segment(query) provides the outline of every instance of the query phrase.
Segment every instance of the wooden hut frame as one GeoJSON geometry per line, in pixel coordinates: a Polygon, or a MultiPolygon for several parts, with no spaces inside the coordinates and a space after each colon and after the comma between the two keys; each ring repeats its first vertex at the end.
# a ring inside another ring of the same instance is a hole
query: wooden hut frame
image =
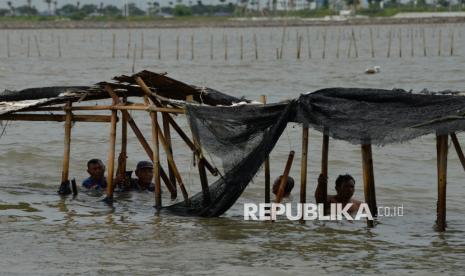
{"type": "MultiPolygon", "coordinates": [[[[197,158],[204,204],[208,204],[211,200],[208,184],[207,170],[214,176],[218,176],[218,171],[205,157],[202,152],[201,145],[194,139],[189,137],[176,122],[172,115],[185,114],[185,110],[182,105],[176,106],[163,102],[161,97],[145,82],[143,77],[136,74],[132,77],[123,76],[116,79],[121,83],[105,83],[101,84],[112,99],[112,105],[79,106],[70,101],[63,105],[54,105],[21,109],[21,113],[12,113],[0,115],[0,120],[25,121],[47,121],[64,122],[64,152],[61,182],[69,181],[69,168],[72,137],[72,125],[77,122],[110,123],[107,182],[107,199],[111,202],[113,195],[115,174],[123,174],[126,170],[127,146],[127,136],[128,126],[134,133],[137,139],[154,165],[155,205],[158,211],[162,207],[161,186],[162,181],[174,199],[177,195],[177,184],[187,206],[189,203],[189,196],[174,158],[171,140],[171,129],[177,133],[197,158]],[[152,128],[151,133],[151,144],[145,137],[128,111],[144,111],[150,114],[152,128]],[[115,169],[116,147],[116,135],[118,122],[121,122],[121,150],[118,160],[117,169],[115,169]],[[83,111],[109,111],[112,115],[97,115],[93,114],[79,115],[74,114],[83,111]],[[168,171],[160,164],[160,152],[161,148],[167,156],[168,171]],[[117,92],[125,81],[132,85],[123,87],[131,88],[131,93],[123,94],[117,92]],[[127,96],[138,96],[144,99],[144,103],[131,103],[127,101],[127,96]],[[63,111],[63,114],[43,114],[43,112],[55,112],[63,111]],[[162,124],[158,123],[160,115],[162,124]]],[[[446,195],[447,173],[448,135],[437,135],[437,170],[438,194],[436,227],[438,231],[445,231],[446,225],[446,195]]],[[[372,147],[370,143],[361,144],[361,156],[363,172],[363,184],[365,199],[373,216],[377,217],[377,209],[372,151],[372,147]]],[[[309,131],[308,126],[302,126],[302,148],[300,194],[300,203],[306,203],[307,183],[308,139],[309,131]]],[[[328,163],[329,141],[328,129],[324,129],[323,133],[321,167],[321,174],[328,177],[328,163]]],[[[269,158],[265,162],[265,202],[270,203],[270,181],[269,158]]],[[[172,98],[178,100],[200,102],[201,96],[182,91],[172,98]]],[[[462,165],[465,171],[465,157],[455,133],[450,133],[451,138],[462,165]]],[[[294,154],[292,152],[285,169],[285,174],[289,172],[294,154]]],[[[282,196],[285,179],[283,178],[280,188],[280,196],[282,196]]],[[[374,227],[374,220],[367,220],[368,227],[374,227]]],[[[261,96],[261,100],[264,105],[267,97],[261,96]]],[[[322,187],[327,194],[327,187],[322,187]]],[[[281,201],[278,196],[277,202],[281,201]]]]}

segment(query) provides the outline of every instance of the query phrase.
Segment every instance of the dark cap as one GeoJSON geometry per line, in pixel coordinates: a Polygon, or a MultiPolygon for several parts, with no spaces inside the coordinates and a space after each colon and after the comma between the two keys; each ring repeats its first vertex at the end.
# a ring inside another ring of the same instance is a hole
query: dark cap
{"type": "Polygon", "coordinates": [[[147,161],[139,161],[137,165],[136,170],[139,170],[145,168],[149,168],[153,169],[153,164],[151,162],[147,161]]]}

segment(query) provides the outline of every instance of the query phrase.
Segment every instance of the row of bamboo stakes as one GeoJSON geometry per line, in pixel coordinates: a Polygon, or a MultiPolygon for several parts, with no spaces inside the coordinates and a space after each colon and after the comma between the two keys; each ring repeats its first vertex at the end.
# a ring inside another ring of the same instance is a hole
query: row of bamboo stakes
{"type": "MultiPolygon", "coordinates": [[[[214,176],[218,176],[218,171],[203,156],[200,144],[194,139],[190,139],[169,114],[183,114],[185,110],[163,107],[153,95],[141,78],[136,78],[136,82],[144,93],[144,104],[127,104],[125,99],[120,99],[109,85],[105,88],[114,100],[112,106],[90,106],[74,107],[69,103],[62,107],[48,107],[34,108],[24,111],[65,111],[65,115],[31,114],[18,114],[0,115],[0,120],[53,121],[64,121],[64,153],[62,177],[62,182],[69,180],[69,168],[71,145],[71,129],[74,122],[101,122],[110,123],[110,132],[108,162],[108,180],[107,198],[111,200],[113,198],[115,166],[117,111],[122,113],[122,134],[121,153],[118,159],[118,173],[125,172],[126,168],[125,164],[127,156],[127,125],[133,130],[137,138],[154,164],[155,201],[157,210],[162,207],[161,190],[161,179],[165,184],[172,196],[176,195],[176,181],[179,186],[186,204],[189,204],[188,195],[179,172],[174,161],[170,135],[170,126],[176,131],[198,158],[199,173],[205,205],[210,202],[210,193],[208,189],[207,169],[214,176]],[[152,123],[152,145],[149,144],[127,110],[149,111],[152,123]],[[71,111],[82,111],[85,110],[111,110],[111,116],[99,115],[76,115],[71,111]],[[169,167],[169,177],[160,164],[160,143],[166,154],[169,167]],[[163,131],[158,122],[158,113],[162,113],[163,123],[163,131]]],[[[448,134],[437,134],[436,139],[437,155],[438,195],[436,229],[440,231],[445,231],[446,225],[446,201],[448,138],[448,134]]],[[[371,144],[365,142],[361,147],[363,178],[363,186],[366,202],[375,219],[377,215],[377,208],[372,150],[371,144]]],[[[309,130],[307,126],[302,126],[302,146],[300,190],[300,203],[306,203],[309,130]]],[[[329,130],[324,128],[322,144],[321,172],[327,179],[328,175],[329,130]]],[[[275,202],[279,203],[282,198],[295,153],[291,151],[288,158],[275,202]]],[[[270,203],[270,172],[269,157],[264,161],[265,185],[265,203],[270,203]]],[[[449,133],[462,166],[465,171],[465,157],[455,133],[449,133]]],[[[367,220],[367,227],[374,227],[375,221],[367,220]]],[[[266,105],[266,96],[260,96],[260,101],[266,105]]],[[[325,192],[327,197],[327,187],[322,187],[325,192]]],[[[188,97],[186,101],[192,101],[192,97],[188,97]]]]}
{"type": "MultiPolygon", "coordinates": [[[[336,59],[341,57],[341,39],[349,41],[346,49],[347,58],[353,57],[358,58],[360,53],[356,44],[361,42],[361,31],[358,40],[353,27],[346,36],[346,32],[339,29],[337,36],[335,55],[336,59]]],[[[143,31],[140,35],[140,44],[133,43],[132,33],[129,32],[127,45],[126,58],[130,59],[132,51],[133,65],[137,57],[144,60],[146,43],[143,31]]],[[[422,56],[428,56],[428,51],[432,50],[427,43],[425,28],[418,30],[411,28],[407,30],[407,38],[410,38],[410,56],[415,57],[415,37],[419,36],[421,38],[422,56]]],[[[385,56],[388,58],[393,57],[392,46],[395,42],[397,36],[398,57],[406,56],[403,52],[402,29],[398,28],[397,33],[393,27],[387,32],[387,47],[385,56]]],[[[304,37],[307,42],[307,58],[312,59],[312,49],[311,45],[312,39],[307,28],[306,33],[297,31],[295,41],[296,47],[295,56],[296,60],[303,59],[304,37]]],[[[245,49],[252,49],[254,59],[258,61],[260,48],[258,43],[257,34],[253,32],[252,37],[252,47],[245,47],[243,34],[239,34],[239,51],[238,55],[240,60],[244,60],[245,56],[245,49]]],[[[280,47],[276,47],[276,60],[283,59],[286,44],[286,35],[289,38],[290,31],[283,27],[280,47]]],[[[328,35],[327,30],[321,31],[321,38],[323,42],[321,46],[321,58],[324,59],[328,57],[328,35]]],[[[455,35],[456,31],[449,29],[449,46],[447,49],[449,56],[453,56],[456,52],[455,47],[455,35]]],[[[372,58],[376,58],[376,53],[380,51],[375,48],[373,28],[369,27],[368,31],[370,43],[369,51],[372,58]]],[[[438,29],[436,55],[441,56],[445,54],[443,51],[443,40],[442,29],[438,29]]],[[[230,59],[229,39],[226,33],[222,37],[223,48],[224,52],[223,56],[224,60],[230,59]]],[[[195,59],[195,34],[191,34],[188,38],[189,42],[190,57],[191,61],[195,59]]],[[[215,59],[214,35],[210,34],[207,43],[209,46],[209,56],[211,60],[215,59]]],[[[178,34],[175,40],[175,56],[176,60],[181,60],[181,40],[178,34]]],[[[115,33],[112,33],[112,40],[111,57],[116,59],[117,53],[116,45],[118,41],[115,33]]],[[[156,57],[162,60],[162,36],[158,35],[157,40],[156,57]]],[[[42,57],[40,42],[36,34],[33,38],[37,57],[42,57]]],[[[10,34],[6,33],[6,53],[7,57],[12,57],[10,41],[10,34]]],[[[57,36],[57,56],[62,58],[63,54],[61,36],[57,36]]],[[[31,58],[31,36],[28,35],[26,56],[31,58]]],[[[320,39],[320,32],[317,32],[315,41],[320,39]]],[[[377,37],[379,37],[379,28],[377,37]]],[[[433,39],[435,35],[433,32],[433,39]]]]}

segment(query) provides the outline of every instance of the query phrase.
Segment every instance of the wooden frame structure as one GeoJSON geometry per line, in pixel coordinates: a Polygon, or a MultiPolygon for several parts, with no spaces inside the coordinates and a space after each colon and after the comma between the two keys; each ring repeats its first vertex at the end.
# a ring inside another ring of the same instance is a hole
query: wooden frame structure
{"type": "MultiPolygon", "coordinates": [[[[187,206],[189,203],[189,196],[178,168],[174,159],[171,138],[171,129],[177,133],[196,157],[203,197],[203,203],[208,204],[210,200],[207,171],[214,176],[218,176],[218,170],[204,157],[200,144],[184,132],[171,115],[176,114],[185,114],[185,110],[181,106],[174,107],[163,103],[141,77],[135,76],[136,86],[130,86],[139,92],[145,103],[128,103],[126,95],[119,95],[114,91],[121,86],[117,84],[106,83],[104,89],[110,96],[112,100],[112,105],[82,106],[76,106],[70,101],[63,105],[59,106],[36,107],[23,109],[20,113],[13,113],[0,115],[0,120],[31,121],[47,121],[64,122],[64,146],[63,165],[61,182],[69,181],[69,167],[72,137],[72,127],[74,122],[110,123],[109,138],[110,149],[108,153],[107,198],[111,203],[113,196],[115,174],[124,174],[126,170],[127,148],[127,136],[128,126],[133,132],[154,165],[155,201],[156,210],[160,210],[162,206],[161,187],[163,182],[173,198],[177,197],[178,187],[187,206]],[[152,128],[151,133],[151,144],[145,137],[128,111],[144,111],[150,114],[152,128]],[[121,150],[115,170],[116,146],[116,135],[118,122],[121,123],[121,150]],[[83,111],[110,111],[111,115],[78,115],[74,113],[83,111]],[[160,163],[160,150],[165,152],[167,159],[168,171],[160,163]],[[65,114],[32,114],[29,112],[52,112],[61,110],[65,114]],[[162,124],[159,123],[159,114],[161,118],[162,124]]],[[[437,170],[438,194],[436,227],[438,231],[445,231],[446,225],[446,201],[448,138],[448,134],[438,134],[436,138],[437,144],[437,170]]],[[[361,144],[361,157],[363,172],[363,184],[365,199],[373,216],[377,217],[377,209],[372,151],[372,147],[370,143],[361,144]]],[[[308,126],[302,126],[302,148],[300,190],[300,203],[306,203],[307,190],[308,126]]],[[[329,141],[328,129],[324,129],[323,133],[321,167],[321,174],[328,177],[328,163],[329,141]]],[[[294,155],[292,151],[287,162],[276,200],[280,202],[284,189],[285,183],[291,167],[294,155]]],[[[265,162],[265,202],[270,203],[270,173],[269,158],[265,162]]],[[[462,165],[465,171],[465,157],[455,133],[449,133],[462,165]]],[[[370,228],[375,226],[375,220],[368,220],[367,224],[370,228]]],[[[192,95],[187,95],[184,101],[193,101],[192,95]]],[[[266,96],[261,96],[261,103],[266,104],[266,96]]],[[[323,190],[327,196],[327,187],[323,187],[323,190]]]]}

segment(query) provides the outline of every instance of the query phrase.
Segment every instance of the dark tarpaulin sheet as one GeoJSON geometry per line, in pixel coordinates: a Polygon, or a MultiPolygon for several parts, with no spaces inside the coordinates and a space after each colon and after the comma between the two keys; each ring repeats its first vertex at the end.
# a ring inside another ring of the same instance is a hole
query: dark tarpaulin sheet
{"type": "Polygon", "coordinates": [[[203,204],[201,192],[191,198],[191,206],[186,207],[184,202],[166,207],[166,209],[179,215],[187,215],[213,217],[221,215],[233,205],[257,172],[279,139],[288,122],[300,123],[328,133],[331,137],[348,141],[355,144],[366,143],[381,145],[405,141],[427,134],[434,133],[444,134],[465,129],[465,97],[460,96],[415,94],[400,90],[360,89],[354,88],[329,88],[310,93],[288,102],[269,105],[247,105],[231,107],[215,107],[200,105],[187,105],[187,113],[193,133],[204,149],[220,158],[223,162],[224,171],[221,178],[210,185],[211,203],[207,205],[203,204]]]}

